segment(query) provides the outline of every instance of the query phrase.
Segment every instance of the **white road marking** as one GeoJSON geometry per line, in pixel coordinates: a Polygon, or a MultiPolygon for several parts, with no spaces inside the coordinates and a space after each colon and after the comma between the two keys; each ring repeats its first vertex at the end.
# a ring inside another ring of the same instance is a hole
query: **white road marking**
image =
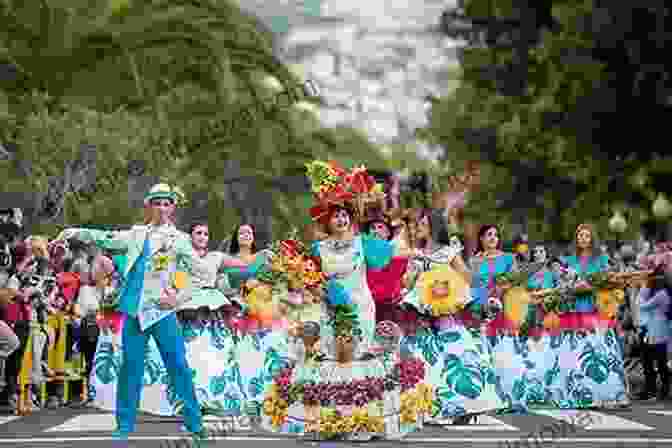
{"type": "MultiPolygon", "coordinates": [[[[116,417],[112,414],[85,414],[74,417],[59,425],[49,428],[44,432],[110,432],[116,430],[116,417]]],[[[226,418],[211,416],[207,416],[203,418],[205,425],[209,430],[217,432],[230,431],[236,430],[241,431],[250,430],[249,422],[246,426],[242,418],[226,418]]],[[[175,424],[181,426],[182,422],[176,422],[175,424]]]]}
{"type": "Polygon", "coordinates": [[[613,415],[603,414],[595,411],[575,410],[533,410],[534,414],[543,415],[566,422],[586,430],[611,431],[649,431],[654,429],[654,428],[613,415]]]}
{"type": "Polygon", "coordinates": [[[0,425],[8,423],[21,417],[19,416],[0,416],[0,425]]]}
{"type": "Polygon", "coordinates": [[[436,421],[436,425],[442,425],[443,429],[451,431],[519,431],[519,429],[509,425],[493,417],[486,415],[479,415],[475,424],[463,425],[452,425],[450,419],[436,421]]]}
{"type": "MultiPolygon", "coordinates": [[[[594,443],[615,444],[613,443],[638,445],[663,444],[672,444],[672,438],[653,439],[643,438],[563,438],[553,440],[553,443],[561,444],[594,443]]],[[[400,440],[405,442],[416,443],[484,443],[507,442],[513,443],[521,442],[521,438],[474,438],[456,437],[454,438],[405,438],[400,440]]],[[[0,445],[6,444],[29,443],[35,444],[40,443],[66,443],[87,441],[91,442],[116,440],[109,436],[100,437],[80,437],[58,438],[18,438],[14,439],[0,438],[0,445]]],[[[294,438],[268,437],[213,437],[208,439],[214,441],[263,441],[274,442],[295,440],[294,438]]],[[[129,436],[128,441],[184,440],[185,436],[129,436]]]]}

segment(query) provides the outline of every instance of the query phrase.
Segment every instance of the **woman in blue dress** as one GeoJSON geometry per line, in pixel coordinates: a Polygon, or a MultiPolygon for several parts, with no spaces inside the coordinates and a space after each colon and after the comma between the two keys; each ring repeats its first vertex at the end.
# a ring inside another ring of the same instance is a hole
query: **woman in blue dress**
{"type": "Polygon", "coordinates": [[[497,275],[518,271],[518,265],[513,254],[503,252],[501,248],[502,244],[498,227],[494,225],[484,225],[479,229],[477,252],[470,262],[473,281],[472,285],[488,298],[489,306],[495,305],[496,313],[494,317],[485,327],[487,342],[493,361],[497,379],[497,391],[500,398],[509,410],[518,411],[526,411],[528,403],[543,400],[543,383],[539,379],[539,368],[544,365],[543,352],[537,344],[528,345],[528,336],[519,334],[520,323],[514,321],[503,312],[507,308],[514,308],[520,305],[504,302],[512,298],[504,296],[504,291],[497,287],[496,280],[497,275]]]}
{"type": "MultiPolygon", "coordinates": [[[[612,320],[606,328],[601,328],[602,320],[596,302],[596,296],[592,291],[577,296],[572,311],[564,313],[560,316],[561,335],[551,337],[546,350],[553,353],[554,362],[548,369],[547,388],[556,405],[565,408],[607,407],[628,405],[629,401],[626,395],[623,352],[615,326],[616,321],[612,320]]],[[[599,253],[597,238],[592,226],[586,224],[578,225],[575,235],[575,254],[562,259],[578,276],[580,280],[587,280],[590,274],[609,272],[609,257],[599,253]]]]}

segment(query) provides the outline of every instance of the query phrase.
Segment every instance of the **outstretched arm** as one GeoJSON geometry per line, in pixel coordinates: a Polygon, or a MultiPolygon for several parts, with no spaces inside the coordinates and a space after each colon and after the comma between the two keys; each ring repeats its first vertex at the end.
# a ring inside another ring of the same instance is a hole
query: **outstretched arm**
{"type": "Polygon", "coordinates": [[[129,241],[131,236],[131,230],[117,231],[103,231],[94,229],[74,228],[70,228],[61,232],[56,239],[58,241],[64,241],[68,239],[82,239],[86,234],[95,241],[96,245],[123,251],[127,250],[129,241]]]}

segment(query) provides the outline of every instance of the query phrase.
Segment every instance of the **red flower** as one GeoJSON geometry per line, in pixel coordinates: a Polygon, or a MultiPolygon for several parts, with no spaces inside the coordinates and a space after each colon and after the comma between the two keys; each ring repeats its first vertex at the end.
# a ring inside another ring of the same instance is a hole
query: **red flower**
{"type": "Polygon", "coordinates": [[[291,258],[295,257],[299,255],[298,245],[297,241],[293,240],[285,240],[280,242],[280,247],[283,254],[284,255],[291,258]]]}
{"type": "Polygon", "coordinates": [[[331,161],[330,163],[329,161],[329,166],[333,169],[338,177],[341,177],[346,175],[346,171],[336,162],[335,161],[331,161]]]}
{"type": "Polygon", "coordinates": [[[353,192],[359,194],[364,193],[368,193],[375,185],[375,179],[365,171],[360,169],[355,171],[352,175],[352,179],[349,183],[353,192]]]}

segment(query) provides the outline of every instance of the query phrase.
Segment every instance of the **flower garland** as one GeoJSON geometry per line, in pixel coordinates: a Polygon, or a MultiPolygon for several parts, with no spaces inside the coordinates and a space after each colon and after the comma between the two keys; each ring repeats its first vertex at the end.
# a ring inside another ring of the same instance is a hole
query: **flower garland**
{"type": "Polygon", "coordinates": [[[401,360],[395,365],[391,373],[384,377],[347,381],[349,382],[326,383],[303,382],[292,384],[293,367],[284,368],[274,380],[273,390],[277,397],[289,406],[300,401],[305,403],[326,405],[347,405],[362,406],[369,402],[382,400],[384,392],[388,392],[400,387],[403,392],[415,388],[425,377],[425,366],[421,359],[414,358],[401,360]]]}
{"type": "MultiPolygon", "coordinates": [[[[336,407],[351,406],[363,408],[369,404],[383,401],[385,392],[401,389],[401,413],[402,423],[411,423],[416,421],[419,413],[428,413],[432,410],[433,398],[433,390],[430,386],[419,383],[425,378],[425,365],[420,359],[413,358],[400,361],[394,367],[391,373],[381,378],[369,378],[336,383],[320,383],[310,382],[292,383],[293,367],[284,368],[275,379],[263,405],[264,411],[271,419],[273,425],[278,428],[286,421],[289,406],[302,401],[306,406],[336,407]]],[[[373,432],[384,432],[378,425],[381,417],[363,417],[368,414],[366,410],[355,409],[349,417],[335,410],[321,408],[320,432],[333,433],[343,433],[366,430],[373,432]],[[375,430],[365,425],[366,420],[376,426],[375,430]],[[334,425],[339,430],[329,431],[330,425],[334,425]]]]}

